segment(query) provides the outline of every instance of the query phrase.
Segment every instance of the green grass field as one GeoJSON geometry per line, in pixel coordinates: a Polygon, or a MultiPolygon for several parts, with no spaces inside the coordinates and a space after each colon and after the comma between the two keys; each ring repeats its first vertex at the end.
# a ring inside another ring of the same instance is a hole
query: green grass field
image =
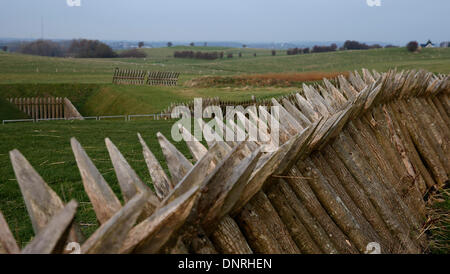
{"type": "MultiPolygon", "coordinates": [[[[197,97],[220,97],[225,100],[248,100],[253,95],[258,98],[274,97],[295,91],[297,88],[275,87],[221,87],[193,88],[184,84],[188,81],[204,75],[236,75],[262,73],[308,72],[340,72],[365,68],[383,71],[390,69],[424,69],[437,73],[450,74],[450,49],[425,49],[418,53],[409,53],[403,48],[340,52],[287,56],[285,51],[278,51],[276,56],[271,56],[271,50],[201,47],[174,47],[170,48],[144,49],[149,56],[144,59],[83,59],[42,57],[0,52],[0,121],[4,119],[26,118],[24,114],[19,112],[3,98],[16,97],[47,96],[69,97],[84,116],[157,113],[173,102],[184,102],[197,97]],[[112,75],[114,67],[166,71],[177,71],[182,73],[178,87],[125,86],[111,85],[112,75]],[[211,61],[172,58],[175,50],[225,51],[235,53],[235,58],[211,61]],[[242,58],[237,57],[238,52],[244,53],[242,58]]],[[[73,198],[80,202],[80,208],[76,218],[87,236],[97,228],[95,215],[83,188],[80,176],[70,146],[70,137],[76,137],[84,147],[115,192],[120,196],[120,192],[104,142],[104,137],[109,137],[119,148],[140,177],[147,183],[151,183],[136,134],[141,133],[156,156],[164,164],[164,158],[154,135],[159,131],[169,137],[172,121],[137,121],[133,122],[113,121],[65,121],[57,122],[23,123],[0,125],[0,208],[8,222],[15,237],[22,246],[29,242],[33,234],[31,225],[9,159],[9,150],[19,149],[49,184],[66,202],[73,198]]],[[[176,145],[188,157],[184,142],[176,145]]]]}

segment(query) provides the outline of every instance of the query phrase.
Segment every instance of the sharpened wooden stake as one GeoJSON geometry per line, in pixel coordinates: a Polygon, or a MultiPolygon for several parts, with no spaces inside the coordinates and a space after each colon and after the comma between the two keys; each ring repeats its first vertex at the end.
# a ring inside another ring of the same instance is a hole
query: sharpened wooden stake
{"type": "Polygon", "coordinates": [[[157,196],[161,199],[165,198],[169,193],[173,186],[170,180],[167,176],[160,164],[143,139],[138,132],[138,137],[143,149],[143,153],[145,161],[149,171],[154,186],[156,191],[157,196]]]}
{"type": "Polygon", "coordinates": [[[105,142],[110,155],[110,157],[114,167],[119,184],[120,185],[125,202],[126,203],[139,193],[147,193],[148,197],[146,205],[144,211],[146,216],[150,216],[157,207],[159,206],[160,202],[159,200],[150,188],[144,184],[131,167],[117,148],[111,141],[109,138],[105,138],[105,142]]]}
{"type": "Polygon", "coordinates": [[[203,144],[202,144],[186,129],[181,125],[178,125],[184,140],[188,147],[195,162],[199,161],[207,152],[207,148],[205,148],[203,144]]]}
{"type": "Polygon", "coordinates": [[[101,224],[105,223],[110,218],[122,207],[120,202],[101,174],[97,169],[78,141],[74,138],[71,138],[71,144],[82,179],[85,190],[88,195],[98,219],[101,224]]]}
{"type": "Polygon", "coordinates": [[[81,252],[84,254],[113,254],[118,253],[123,244],[125,239],[145,206],[149,197],[149,192],[142,192],[137,194],[117,212],[95,232],[81,247],[81,252]]]}
{"type": "Polygon", "coordinates": [[[63,203],[57,194],[51,189],[34,169],[23,155],[17,150],[10,151],[11,162],[26,205],[29,216],[30,216],[34,231],[36,234],[48,224],[53,215],[60,211],[64,207],[63,203]]]}
{"type": "Polygon", "coordinates": [[[55,214],[47,224],[36,236],[31,243],[30,243],[22,250],[21,254],[41,254],[60,253],[63,251],[72,222],[75,215],[78,204],[74,201],[70,201],[65,207],[55,214]]]}
{"type": "Polygon", "coordinates": [[[183,154],[177,150],[175,146],[168,141],[159,131],[157,137],[161,147],[167,163],[170,173],[172,177],[172,184],[174,188],[192,168],[193,166],[191,162],[185,158],[183,154]]]}
{"type": "Polygon", "coordinates": [[[199,186],[193,187],[187,192],[177,198],[168,204],[157,209],[154,214],[133,228],[128,234],[121,249],[120,253],[148,253],[146,254],[158,253],[171,237],[184,223],[198,197],[199,186]]]}
{"type": "Polygon", "coordinates": [[[3,249],[6,253],[7,254],[18,254],[20,253],[20,249],[17,244],[16,240],[15,240],[3,215],[1,211],[0,212],[0,251],[3,249]]]}

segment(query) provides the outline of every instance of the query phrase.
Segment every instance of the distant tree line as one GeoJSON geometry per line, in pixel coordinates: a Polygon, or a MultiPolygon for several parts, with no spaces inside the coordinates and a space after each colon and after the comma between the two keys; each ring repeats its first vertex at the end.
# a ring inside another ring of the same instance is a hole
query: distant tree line
{"type": "Polygon", "coordinates": [[[370,45],[364,44],[366,43],[361,43],[357,41],[353,41],[347,40],[344,44],[342,48],[344,50],[366,50],[371,49],[382,48],[382,46],[378,44],[370,45]]]}
{"type": "MultiPolygon", "coordinates": [[[[338,45],[334,43],[329,46],[323,46],[315,45],[312,49],[308,48],[291,48],[287,50],[287,55],[307,54],[309,53],[332,52],[338,50],[338,45]]],[[[371,49],[382,48],[382,46],[378,44],[370,45],[364,44],[366,43],[361,43],[357,41],[353,41],[347,40],[344,44],[339,50],[366,50],[371,49]]],[[[387,45],[386,48],[390,48],[397,47],[392,45],[387,45]]]]}
{"type": "Polygon", "coordinates": [[[25,54],[37,55],[41,56],[60,57],[89,58],[110,58],[121,57],[128,58],[132,57],[137,58],[141,58],[146,57],[145,52],[140,51],[137,49],[126,50],[117,54],[111,47],[104,43],[97,40],[79,39],[75,39],[69,42],[59,43],[48,40],[41,40],[43,39],[22,44],[18,50],[18,52],[25,54]]]}
{"type": "Polygon", "coordinates": [[[37,41],[26,43],[21,46],[19,50],[20,53],[27,54],[44,56],[57,57],[63,57],[64,55],[64,51],[60,44],[47,40],[37,40],[37,41]]]}
{"type": "Polygon", "coordinates": [[[196,51],[198,52],[190,51],[175,51],[174,53],[174,57],[177,58],[184,58],[197,59],[210,60],[214,60],[219,58],[223,58],[224,53],[222,52],[206,52],[196,51]]]}
{"type": "Polygon", "coordinates": [[[308,48],[292,48],[287,50],[287,55],[293,55],[302,54],[306,54],[310,52],[310,49],[308,48]]]}
{"type": "Polygon", "coordinates": [[[311,51],[312,53],[329,52],[336,51],[338,47],[337,46],[337,45],[333,43],[332,45],[328,46],[317,46],[317,45],[313,47],[311,51]]]}
{"type": "Polygon", "coordinates": [[[80,40],[73,40],[68,50],[68,56],[79,58],[111,58],[119,56],[107,45],[97,40],[78,39],[80,40]]]}
{"type": "Polygon", "coordinates": [[[336,44],[333,44],[329,46],[321,46],[315,45],[312,49],[308,48],[292,48],[287,50],[287,55],[307,54],[312,53],[329,52],[336,51],[338,47],[337,46],[336,44]]]}

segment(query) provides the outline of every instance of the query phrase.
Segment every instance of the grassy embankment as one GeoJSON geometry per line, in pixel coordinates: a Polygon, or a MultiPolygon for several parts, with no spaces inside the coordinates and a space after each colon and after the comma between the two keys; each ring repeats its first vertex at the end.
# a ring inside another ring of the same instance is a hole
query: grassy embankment
{"type": "Polygon", "coordinates": [[[38,94],[66,95],[70,98],[83,90],[82,84],[97,84],[97,88],[89,90],[83,101],[82,115],[144,114],[157,112],[165,108],[172,102],[184,102],[196,97],[220,97],[226,100],[248,100],[252,95],[259,99],[294,92],[299,87],[271,86],[256,87],[252,86],[221,86],[191,87],[186,83],[201,76],[230,76],[271,73],[273,75],[299,73],[343,72],[365,68],[383,71],[394,68],[400,69],[424,69],[438,73],[450,73],[450,49],[425,49],[420,53],[411,53],[402,48],[324,53],[289,56],[283,51],[278,51],[276,56],[271,56],[270,50],[190,47],[174,47],[170,48],[144,49],[149,54],[147,59],[91,59],[53,58],[14,54],[0,53],[0,97],[28,94],[29,84],[37,85],[48,84],[47,86],[36,87],[38,94]],[[177,71],[182,73],[178,87],[125,86],[118,86],[110,84],[114,67],[167,71],[177,71]],[[242,58],[222,59],[209,61],[174,58],[172,53],[177,50],[206,50],[232,52],[243,52],[242,58]],[[66,94],[71,88],[74,94],[66,94]],[[61,90],[62,84],[67,86],[61,90]],[[257,57],[252,56],[257,52],[257,57]]]}

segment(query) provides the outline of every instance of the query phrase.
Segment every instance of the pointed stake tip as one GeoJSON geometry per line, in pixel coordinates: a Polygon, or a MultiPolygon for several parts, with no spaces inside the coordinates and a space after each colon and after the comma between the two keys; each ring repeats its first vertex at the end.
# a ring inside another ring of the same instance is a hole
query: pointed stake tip
{"type": "Polygon", "coordinates": [[[19,157],[24,157],[18,149],[14,149],[10,151],[9,154],[11,159],[17,159],[19,157]]]}

